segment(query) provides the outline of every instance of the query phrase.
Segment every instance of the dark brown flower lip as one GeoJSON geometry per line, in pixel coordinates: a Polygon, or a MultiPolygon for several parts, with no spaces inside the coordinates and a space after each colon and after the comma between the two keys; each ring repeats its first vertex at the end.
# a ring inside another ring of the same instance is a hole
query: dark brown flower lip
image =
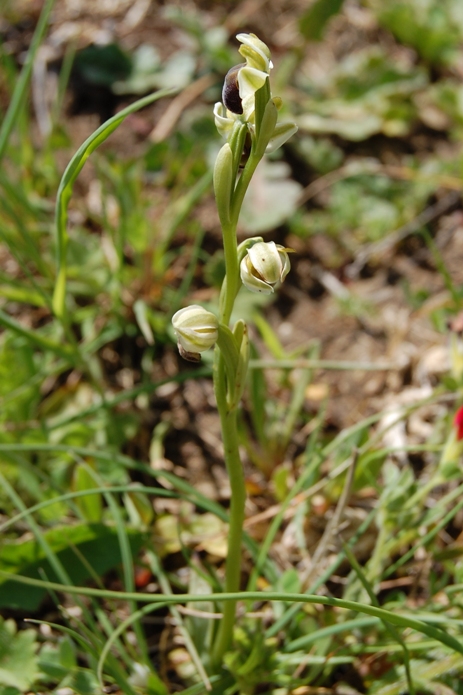
{"type": "Polygon", "coordinates": [[[200,353],[193,352],[185,350],[182,345],[178,342],[178,348],[180,356],[187,361],[195,363],[200,363],[201,361],[201,357],[200,353]]]}
{"type": "Polygon", "coordinates": [[[241,63],[231,68],[227,73],[225,77],[222,93],[222,101],[226,108],[233,113],[241,115],[243,113],[242,102],[239,92],[238,77],[239,70],[247,64],[245,63],[241,63]]]}

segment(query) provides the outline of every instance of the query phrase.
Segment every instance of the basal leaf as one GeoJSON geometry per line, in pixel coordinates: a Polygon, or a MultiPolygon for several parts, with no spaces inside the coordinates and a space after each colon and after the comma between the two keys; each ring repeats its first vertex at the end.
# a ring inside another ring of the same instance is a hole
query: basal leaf
{"type": "MultiPolygon", "coordinates": [[[[83,523],[73,526],[63,526],[44,533],[46,541],[68,573],[74,583],[81,584],[92,576],[101,575],[121,563],[121,553],[116,530],[103,524],[90,524],[83,523]]],[[[57,576],[47,560],[39,543],[34,538],[19,542],[4,542],[0,549],[0,568],[10,574],[38,578],[45,577],[51,581],[58,581],[57,576]]],[[[16,582],[7,580],[0,583],[0,608],[5,607],[31,611],[37,610],[46,593],[42,588],[27,587],[16,582]]],[[[132,552],[136,554],[142,543],[142,534],[127,528],[132,552]]]]}
{"type": "Polygon", "coordinates": [[[31,687],[37,676],[36,640],[36,634],[34,630],[30,629],[18,632],[14,620],[3,621],[0,617],[0,684],[7,686],[14,687],[23,692],[31,687]]]}

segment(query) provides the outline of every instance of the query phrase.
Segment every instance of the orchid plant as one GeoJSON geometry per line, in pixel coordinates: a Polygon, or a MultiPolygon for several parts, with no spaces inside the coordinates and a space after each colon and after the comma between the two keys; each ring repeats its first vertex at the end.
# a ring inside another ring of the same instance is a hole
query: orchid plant
{"type": "MultiPolygon", "coordinates": [[[[245,62],[230,69],[225,78],[221,102],[214,105],[215,126],[226,141],[217,156],[214,171],[214,188],[219,218],[222,227],[226,272],[220,295],[219,317],[197,305],[187,307],[174,314],[172,321],[181,356],[192,361],[199,361],[201,352],[215,346],[214,371],[214,389],[221,423],[225,461],[230,480],[231,494],[228,552],[225,570],[225,592],[237,592],[240,584],[241,550],[245,500],[244,474],[238,446],[237,413],[244,387],[249,358],[248,328],[240,318],[231,328],[230,321],[237,294],[243,284],[249,291],[271,294],[290,270],[288,250],[272,241],[265,243],[261,237],[250,238],[237,245],[237,225],[244,197],[255,170],[264,154],[275,150],[297,131],[295,123],[278,122],[278,113],[283,101],[271,94],[269,80],[272,63],[269,48],[256,35],[241,33],[236,37],[241,44],[239,51],[245,62]]],[[[214,644],[212,659],[214,665],[219,665],[231,643],[235,616],[235,602],[229,601],[224,605],[222,618],[214,644]]]]}

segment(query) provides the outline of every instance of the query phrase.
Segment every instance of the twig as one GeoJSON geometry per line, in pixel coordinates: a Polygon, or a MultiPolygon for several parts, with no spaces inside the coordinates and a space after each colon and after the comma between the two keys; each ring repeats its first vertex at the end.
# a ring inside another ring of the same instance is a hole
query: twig
{"type": "Polygon", "coordinates": [[[343,489],[333,516],[327,525],[320,541],[312,558],[311,565],[307,572],[301,577],[301,586],[303,591],[306,591],[308,586],[310,585],[321,561],[325,554],[334,536],[337,532],[348,500],[351,492],[357,462],[359,455],[359,451],[355,450],[352,457],[343,489]]]}
{"type": "Polygon", "coordinates": [[[220,620],[223,616],[223,613],[212,612],[197,610],[184,606],[178,605],[177,608],[178,612],[184,615],[204,619],[220,620]]]}
{"type": "Polygon", "coordinates": [[[364,371],[380,371],[399,370],[403,368],[399,363],[387,362],[377,362],[379,363],[332,360],[296,358],[296,359],[279,360],[271,359],[251,359],[249,365],[249,369],[317,369],[347,371],[353,370],[364,371]]]}
{"type": "Polygon", "coordinates": [[[414,218],[379,241],[368,244],[358,251],[355,261],[347,268],[347,273],[350,278],[356,277],[364,265],[373,257],[383,256],[401,241],[418,230],[422,227],[446,212],[460,200],[461,192],[452,191],[424,210],[414,218]]]}
{"type": "Polygon", "coordinates": [[[301,206],[323,191],[339,181],[353,177],[367,174],[380,175],[384,175],[398,179],[425,182],[435,182],[436,186],[445,189],[461,192],[463,187],[460,179],[454,176],[433,174],[434,175],[426,175],[413,169],[404,166],[384,165],[373,159],[351,160],[341,167],[320,177],[306,186],[298,198],[298,206],[301,206]]]}
{"type": "Polygon", "coordinates": [[[189,85],[179,94],[175,97],[159,120],[149,137],[152,142],[157,143],[166,139],[176,127],[177,122],[185,109],[218,79],[213,75],[209,74],[201,77],[189,85]]]}

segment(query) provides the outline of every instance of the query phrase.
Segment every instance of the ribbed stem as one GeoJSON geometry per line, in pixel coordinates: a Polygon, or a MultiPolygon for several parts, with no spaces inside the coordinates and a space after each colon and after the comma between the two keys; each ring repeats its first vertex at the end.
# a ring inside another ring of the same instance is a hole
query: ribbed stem
{"type": "MultiPolygon", "coordinates": [[[[242,533],[246,495],[244,473],[239,453],[237,427],[237,412],[236,408],[229,409],[226,396],[224,363],[218,348],[215,355],[215,365],[214,384],[221,424],[224,449],[225,462],[230,481],[231,493],[231,500],[229,514],[228,548],[225,571],[225,592],[237,592],[240,587],[242,533]]],[[[219,628],[212,655],[212,662],[214,666],[219,667],[223,657],[231,643],[235,618],[236,601],[225,602],[223,609],[223,615],[219,628]]]]}

